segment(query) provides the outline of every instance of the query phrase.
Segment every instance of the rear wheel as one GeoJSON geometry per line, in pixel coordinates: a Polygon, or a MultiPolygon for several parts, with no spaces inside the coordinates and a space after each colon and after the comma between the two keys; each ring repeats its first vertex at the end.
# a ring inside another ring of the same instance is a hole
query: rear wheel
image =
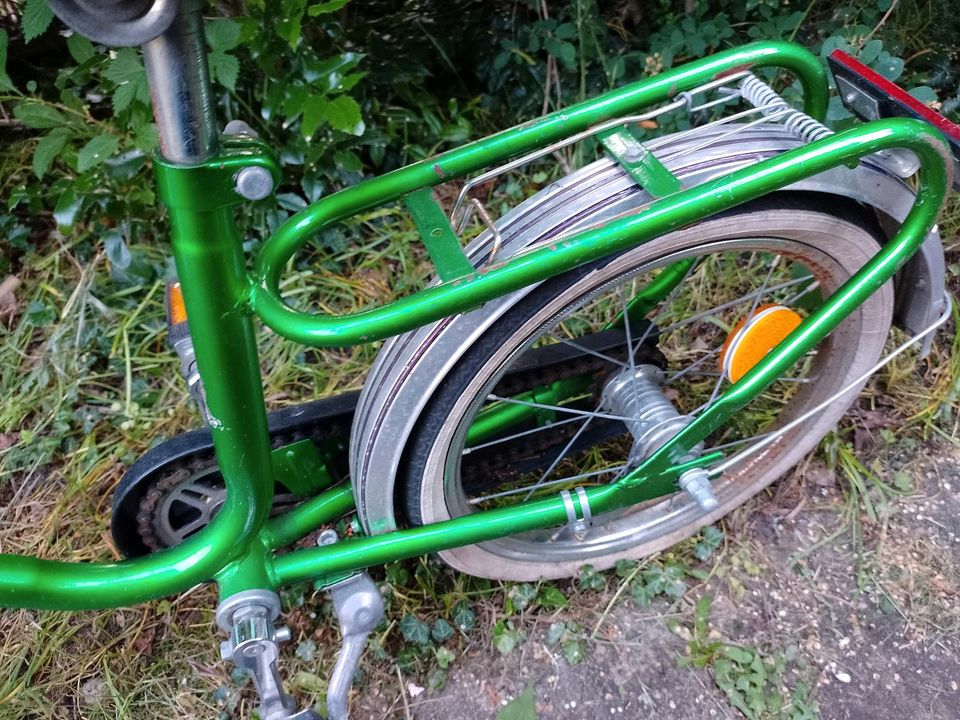
{"type": "MultiPolygon", "coordinates": [[[[547,281],[508,311],[469,348],[425,408],[411,439],[400,498],[412,523],[431,523],[493,507],[528,501],[566,489],[614,482],[643,456],[623,407],[603,398],[603,387],[645,365],[663,374],[660,394],[680,415],[693,416],[715,402],[730,383],[719,360],[735,331],[769,305],[783,306],[800,316],[842,284],[878,250],[877,232],[855,205],[814,203],[789,196],[764,200],[654,240],[614,257],[547,281]],[[610,347],[609,335],[626,308],[636,312],[635,298],[668,267],[681,281],[641,319],[621,325],[618,348],[610,347]],[[550,365],[550,376],[537,376],[541,358],[550,356],[551,349],[575,349],[579,366],[550,365]]],[[[860,388],[836,395],[878,360],[891,322],[893,295],[889,282],[852,313],[828,338],[706,441],[704,451],[737,452],[833,396],[838,396],[823,411],[785,433],[762,451],[740,461],[712,484],[719,506],[707,514],[682,492],[596,518],[587,533],[551,528],[440,553],[445,561],[464,572],[486,577],[517,580],[574,575],[584,563],[607,568],[620,559],[641,557],[674,544],[747,500],[800,461],[837,422],[860,388]]]]}

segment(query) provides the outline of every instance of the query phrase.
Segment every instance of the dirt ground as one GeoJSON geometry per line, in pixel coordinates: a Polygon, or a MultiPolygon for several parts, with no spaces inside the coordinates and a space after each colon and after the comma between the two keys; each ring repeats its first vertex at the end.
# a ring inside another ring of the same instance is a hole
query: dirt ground
{"type": "Polygon", "coordinates": [[[784,683],[803,680],[813,688],[803,707],[787,717],[818,717],[830,720],[960,720],[960,450],[940,447],[896,469],[914,478],[918,492],[877,507],[877,522],[852,522],[834,541],[824,542],[838,527],[839,490],[823,467],[807,467],[775,494],[730,518],[727,542],[707,582],[690,590],[679,607],[660,602],[640,607],[627,596],[604,619],[583,663],[568,665],[558,647],[547,642],[547,627],[559,617],[592,629],[603,614],[607,602],[598,602],[595,612],[579,609],[576,617],[542,612],[525,642],[505,658],[478,637],[454,663],[444,690],[432,695],[407,679],[394,681],[392,696],[381,684],[377,694],[361,692],[353,703],[357,718],[413,718],[417,720],[492,720],[503,707],[532,685],[538,720],[565,720],[612,717],[690,720],[743,717],[714,682],[711,668],[678,667],[678,659],[687,653],[691,608],[697,597],[712,594],[711,636],[738,645],[794,655],[794,674],[784,676],[784,683]]]}

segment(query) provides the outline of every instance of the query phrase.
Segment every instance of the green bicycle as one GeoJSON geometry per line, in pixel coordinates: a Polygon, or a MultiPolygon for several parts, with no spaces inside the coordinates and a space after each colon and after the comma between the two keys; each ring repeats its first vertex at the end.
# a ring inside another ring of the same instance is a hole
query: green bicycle
{"type": "Polygon", "coordinates": [[[869,122],[836,135],[821,124],[829,97],[824,67],[803,47],[766,41],[719,53],[332,194],[291,217],[247,264],[233,212],[241,203],[268,198],[280,181],[279,165],[267,146],[239,121],[218,132],[211,106],[199,0],[50,0],[55,12],[73,29],[107,45],[142,45],[161,144],[153,163],[161,198],[168,208],[179,283],[168,291],[170,338],[208,427],[159,444],[129,469],[114,499],[113,534],[128,560],[110,564],[71,563],[0,554],[0,606],[78,610],[126,606],[216,581],[223,656],[252,675],[261,699],[260,716],[270,720],[318,717],[312,710],[297,711],[277,671],[281,586],[308,580],[331,593],[344,639],[327,695],[329,718],[347,718],[349,686],[369,634],[383,618],[383,602],[365,567],[432,552],[463,572],[496,579],[527,580],[574,575],[585,562],[602,568],[670,546],[743,503],[802,459],[832,428],[873,372],[907,347],[925,341],[951,314],[936,220],[960,149],[960,129],[839,51],[830,60],[844,102],[869,122]],[[406,205],[436,270],[436,281],[400,300],[345,316],[314,314],[281,293],[282,275],[295,254],[314,234],[359,213],[397,200],[406,205]],[[253,319],[280,335],[312,347],[341,347],[386,339],[361,392],[266,413],[253,319]],[[494,220],[472,188],[587,138],[598,140],[604,154],[494,220]],[[793,108],[750,71],[769,67],[790,71],[803,85],[804,109],[793,108]],[[683,132],[641,142],[637,124],[673,113],[708,118],[683,132]],[[448,213],[433,196],[432,187],[457,181],[459,195],[448,213]],[[896,321],[912,339],[884,356],[887,332],[896,321]],[[354,512],[355,532],[342,538],[328,525],[354,512]],[[316,547],[287,549],[324,526],[316,547]],[[475,217],[483,230],[467,243],[461,238],[475,217]]]}

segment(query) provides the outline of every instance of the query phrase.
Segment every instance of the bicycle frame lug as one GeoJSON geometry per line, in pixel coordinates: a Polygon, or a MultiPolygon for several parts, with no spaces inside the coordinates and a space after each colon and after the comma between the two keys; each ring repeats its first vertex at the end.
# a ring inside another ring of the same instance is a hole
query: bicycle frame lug
{"type": "Polygon", "coordinates": [[[678,480],[678,484],[685,492],[689,494],[703,512],[708,513],[717,509],[719,503],[711,488],[709,471],[701,468],[688,470],[681,474],[678,480]]]}
{"type": "Polygon", "coordinates": [[[339,653],[328,685],[327,704],[329,720],[348,720],[349,700],[349,691],[370,634],[384,618],[384,605],[382,596],[376,585],[366,572],[355,574],[328,587],[342,634],[342,647],[339,653]]]}

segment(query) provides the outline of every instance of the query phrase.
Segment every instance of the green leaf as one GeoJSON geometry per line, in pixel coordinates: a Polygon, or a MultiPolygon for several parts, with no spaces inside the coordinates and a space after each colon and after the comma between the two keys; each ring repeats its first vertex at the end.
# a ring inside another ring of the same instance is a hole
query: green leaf
{"type": "Polygon", "coordinates": [[[210,47],[214,51],[225,52],[233,49],[239,45],[241,40],[241,27],[239,23],[230,19],[223,18],[219,19],[215,19],[206,23],[205,30],[207,41],[210,47]]]}
{"type": "Polygon", "coordinates": [[[520,640],[520,634],[515,628],[512,621],[507,621],[501,620],[495,624],[492,633],[494,647],[503,655],[508,655],[513,651],[520,640]]]}
{"type": "Polygon", "coordinates": [[[308,8],[307,12],[310,17],[316,17],[322,14],[326,14],[338,11],[346,5],[350,0],[329,0],[329,1],[312,5],[308,8]]]}
{"type": "Polygon", "coordinates": [[[119,138],[113,135],[99,135],[90,140],[78,153],[78,160],[77,167],[78,171],[82,173],[102,163],[111,156],[116,153],[119,145],[119,138]]]}
{"type": "Polygon", "coordinates": [[[553,586],[542,587],[538,599],[541,606],[548,609],[556,609],[564,607],[567,603],[567,599],[560,590],[553,586]]]}
{"type": "Polygon", "coordinates": [[[536,587],[530,583],[522,583],[512,586],[506,595],[512,602],[514,607],[517,611],[521,611],[527,608],[536,597],[537,593],[536,587]]]}
{"type": "Polygon", "coordinates": [[[581,639],[571,638],[563,642],[562,646],[564,657],[570,665],[574,665],[578,664],[584,660],[586,656],[584,644],[581,639]]]}
{"type": "Polygon", "coordinates": [[[496,716],[495,720],[537,720],[534,691],[533,686],[529,684],[522,693],[507,704],[503,706],[496,716]]]}
{"type": "Polygon", "coordinates": [[[239,72],[239,62],[235,56],[220,51],[216,51],[208,54],[209,66],[214,79],[229,90],[234,92],[239,72]]]}
{"type": "Polygon", "coordinates": [[[360,107],[354,99],[348,96],[339,96],[326,103],[324,111],[324,117],[331,127],[337,130],[358,136],[363,134],[365,127],[361,117],[360,107]]]}
{"type": "Polygon", "coordinates": [[[455,634],[453,628],[444,618],[439,618],[435,621],[431,631],[431,636],[436,643],[443,643],[455,634]]]}
{"type": "Polygon", "coordinates": [[[122,48],[104,71],[104,76],[117,86],[113,98],[113,106],[115,114],[124,111],[136,100],[145,105],[150,102],[149,89],[145,70],[139,52],[132,48],[122,48]]]}
{"type": "Polygon", "coordinates": [[[26,0],[23,6],[23,10],[21,22],[25,40],[29,42],[41,35],[47,30],[53,18],[53,13],[45,0],[26,0]]]}
{"type": "Polygon", "coordinates": [[[33,159],[33,171],[40,180],[46,173],[54,160],[62,150],[71,134],[67,128],[56,128],[39,140],[35,149],[33,159]]]}
{"type": "Polygon", "coordinates": [[[590,590],[599,591],[604,589],[605,585],[603,576],[596,571],[593,566],[588,564],[583,566],[581,570],[581,574],[578,580],[578,585],[581,590],[590,590]]]}
{"type": "Polygon", "coordinates": [[[12,81],[6,71],[6,66],[8,51],[8,45],[9,39],[6,31],[0,28],[0,91],[7,91],[15,89],[12,81]]]}
{"type": "Polygon", "coordinates": [[[559,642],[566,632],[566,626],[565,622],[560,621],[553,623],[549,626],[546,639],[548,644],[553,645],[559,642]]]}
{"type": "Polygon", "coordinates": [[[47,129],[61,127],[67,124],[66,117],[58,110],[50,105],[40,102],[21,102],[13,108],[14,116],[30,128],[37,129],[47,129]]]}
{"type": "Polygon", "coordinates": [[[445,646],[442,646],[436,649],[436,657],[438,664],[441,669],[446,669],[456,658],[454,652],[445,646]]]}
{"type": "Polygon", "coordinates": [[[920,86],[912,88],[908,91],[910,95],[926,105],[929,105],[936,102],[938,99],[936,92],[931,88],[927,86],[920,86]]]}
{"type": "Polygon", "coordinates": [[[476,624],[476,618],[474,613],[470,607],[468,601],[462,599],[454,608],[452,616],[453,623],[464,633],[474,628],[476,624]]]}
{"type": "Polygon", "coordinates": [[[401,633],[406,641],[421,645],[426,645],[430,643],[430,628],[428,624],[411,614],[407,614],[401,619],[400,626],[401,633]]]}
{"type": "Polygon", "coordinates": [[[86,38],[76,33],[72,33],[67,39],[67,47],[72,57],[78,64],[82,64],[94,57],[96,53],[93,44],[86,38]]]}
{"type": "Polygon", "coordinates": [[[80,210],[83,203],[83,196],[78,196],[73,188],[69,188],[60,195],[53,212],[58,227],[63,228],[68,228],[72,226],[80,210]]]}
{"type": "Polygon", "coordinates": [[[723,541],[724,533],[715,526],[712,525],[705,528],[702,532],[701,538],[694,548],[694,553],[697,558],[702,561],[706,560],[719,548],[723,541]]]}

